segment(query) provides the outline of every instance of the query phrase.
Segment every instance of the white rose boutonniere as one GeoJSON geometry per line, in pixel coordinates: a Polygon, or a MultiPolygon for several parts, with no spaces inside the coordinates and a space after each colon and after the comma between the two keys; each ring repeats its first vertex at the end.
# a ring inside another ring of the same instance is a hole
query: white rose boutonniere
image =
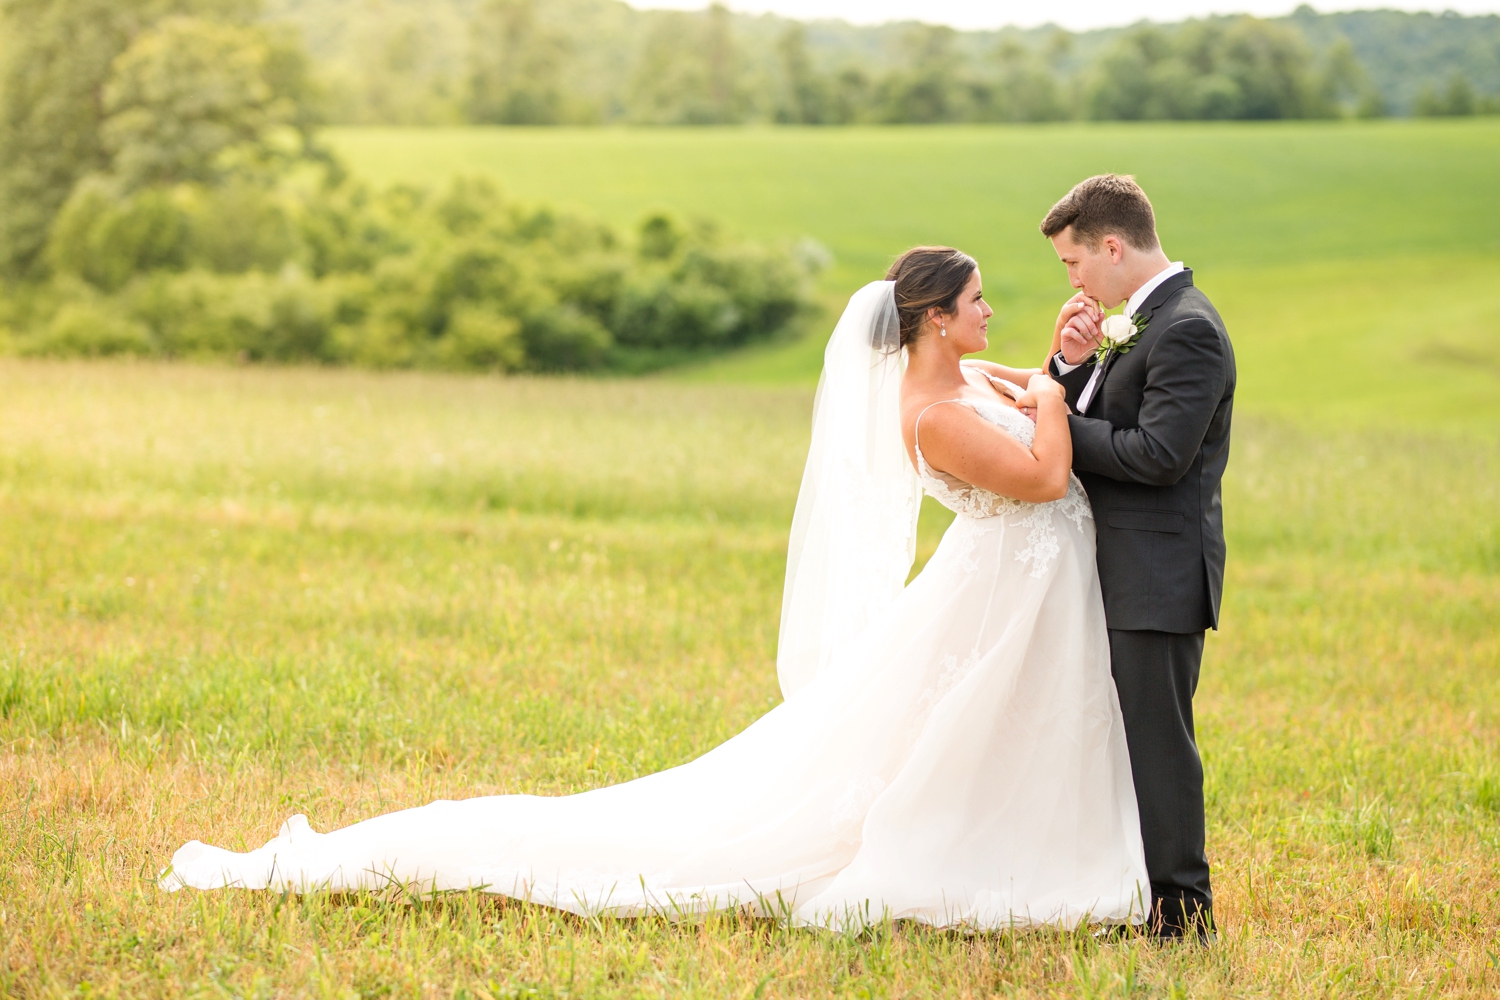
{"type": "Polygon", "coordinates": [[[1138,312],[1132,318],[1121,314],[1106,316],[1101,323],[1101,342],[1095,353],[1097,362],[1102,365],[1111,355],[1128,353],[1134,341],[1144,329],[1147,321],[1145,316],[1138,312]]]}

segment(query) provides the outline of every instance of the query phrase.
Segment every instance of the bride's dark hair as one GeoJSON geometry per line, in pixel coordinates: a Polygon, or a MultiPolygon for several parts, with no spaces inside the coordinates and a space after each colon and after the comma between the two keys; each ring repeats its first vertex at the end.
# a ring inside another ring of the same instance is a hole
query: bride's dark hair
{"type": "Polygon", "coordinates": [[[895,301],[899,318],[901,347],[906,347],[917,337],[930,309],[935,307],[946,313],[954,313],[960,294],[977,268],[977,263],[972,257],[954,248],[942,246],[919,246],[906,251],[893,263],[885,278],[895,282],[895,301]]]}

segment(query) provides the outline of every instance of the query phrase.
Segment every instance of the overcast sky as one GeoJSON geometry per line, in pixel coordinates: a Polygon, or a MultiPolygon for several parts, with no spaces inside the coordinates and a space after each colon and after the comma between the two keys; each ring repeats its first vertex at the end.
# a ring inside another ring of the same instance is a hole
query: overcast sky
{"type": "MultiPolygon", "coordinates": [[[[771,12],[800,19],[839,18],[864,25],[896,20],[918,20],[964,28],[990,28],[1012,25],[1027,27],[1052,22],[1073,30],[1128,24],[1144,19],[1165,22],[1216,13],[1249,13],[1265,16],[1286,15],[1297,5],[1297,0],[1089,0],[1073,0],[1067,3],[1022,2],[1018,0],[727,0],[730,9],[748,13],[771,12]]],[[[1438,11],[1450,9],[1469,14],[1500,12],[1500,0],[1455,0],[1451,2],[1375,2],[1314,4],[1319,11],[1383,8],[1438,11]]],[[[637,7],[699,9],[707,6],[706,0],[632,0],[637,7]]]]}

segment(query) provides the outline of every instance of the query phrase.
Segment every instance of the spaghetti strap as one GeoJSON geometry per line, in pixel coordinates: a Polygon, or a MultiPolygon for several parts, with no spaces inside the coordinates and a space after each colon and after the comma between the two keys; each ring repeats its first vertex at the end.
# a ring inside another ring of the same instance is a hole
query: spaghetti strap
{"type": "Polygon", "coordinates": [[[973,408],[973,404],[967,400],[961,399],[938,400],[927,405],[919,414],[914,423],[913,434],[914,438],[913,443],[919,467],[918,471],[925,475],[930,466],[928,466],[922,453],[920,446],[919,434],[920,422],[925,413],[934,406],[946,403],[956,403],[973,408]]]}

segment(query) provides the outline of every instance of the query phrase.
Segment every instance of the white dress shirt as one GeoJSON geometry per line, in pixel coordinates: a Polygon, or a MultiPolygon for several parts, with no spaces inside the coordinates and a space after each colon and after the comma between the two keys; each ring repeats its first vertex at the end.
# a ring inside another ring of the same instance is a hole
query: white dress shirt
{"type": "MultiPolygon", "coordinates": [[[[1132,317],[1136,311],[1155,289],[1171,277],[1186,270],[1182,261],[1173,262],[1142,285],[1129,297],[1125,305],[1124,314],[1127,318],[1132,317]]],[[[1091,402],[1103,377],[1104,369],[1102,365],[1098,365],[1079,398],[1076,412],[1083,413],[1091,402]]],[[[1060,350],[1055,356],[1054,361],[1059,374],[1065,374],[1080,366],[1066,363],[1060,350]]]]}

